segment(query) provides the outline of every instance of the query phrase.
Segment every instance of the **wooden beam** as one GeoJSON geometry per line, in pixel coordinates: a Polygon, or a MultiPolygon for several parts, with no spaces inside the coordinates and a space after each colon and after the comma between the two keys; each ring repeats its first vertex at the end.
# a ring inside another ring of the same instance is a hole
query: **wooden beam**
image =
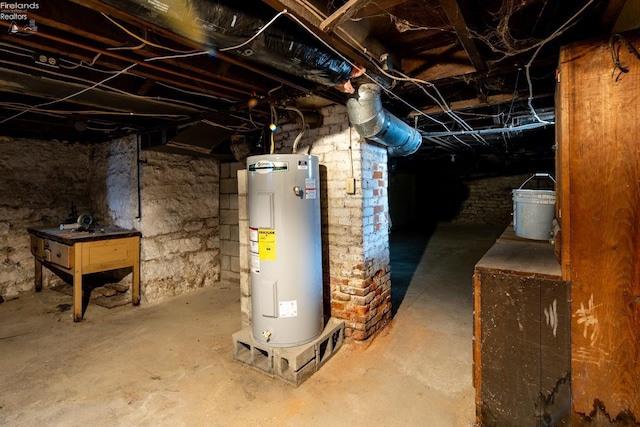
{"type": "Polygon", "coordinates": [[[366,6],[372,0],[350,0],[319,24],[319,29],[325,32],[330,32],[350,18],[362,8],[366,6]]]}
{"type": "Polygon", "coordinates": [[[452,25],[463,47],[476,71],[482,71],[486,69],[486,66],[470,34],[461,10],[458,4],[457,0],[440,0],[440,3],[444,11],[452,25]]]}
{"type": "MultiPolygon", "coordinates": [[[[449,104],[449,108],[454,111],[459,111],[482,107],[492,106],[507,103],[513,100],[517,101],[527,99],[528,94],[516,94],[515,99],[512,94],[500,94],[486,97],[486,101],[482,101],[478,98],[469,99],[460,101],[456,101],[449,104]]],[[[419,110],[425,114],[436,114],[444,112],[440,106],[433,106],[419,110]]],[[[547,94],[540,94],[536,97],[554,96],[552,92],[547,94]]],[[[415,116],[421,114],[417,112],[411,112],[408,116],[415,116]]]]}
{"type": "MultiPolygon", "coordinates": [[[[604,29],[607,31],[611,30],[614,26],[627,2],[627,0],[610,0],[606,9],[602,16],[601,23],[604,29]]],[[[631,0],[628,2],[631,3],[631,0]]]]}
{"type": "Polygon", "coordinates": [[[629,0],[621,8],[614,8],[614,3],[620,3],[621,0],[617,2],[611,2],[603,18],[603,27],[607,29],[611,28],[611,33],[618,33],[625,32],[640,28],[640,0],[629,0]],[[612,25],[606,20],[609,18],[614,19],[614,23],[612,25]]]}
{"type": "Polygon", "coordinates": [[[477,71],[475,67],[468,62],[468,57],[458,44],[438,48],[423,52],[418,57],[406,58],[402,60],[402,69],[411,77],[427,81],[434,81],[473,73],[477,71]]]}

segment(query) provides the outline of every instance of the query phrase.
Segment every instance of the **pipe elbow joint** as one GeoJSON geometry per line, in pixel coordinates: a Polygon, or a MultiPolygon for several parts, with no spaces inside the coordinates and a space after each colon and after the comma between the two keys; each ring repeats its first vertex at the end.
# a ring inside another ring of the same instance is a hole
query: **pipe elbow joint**
{"type": "Polygon", "coordinates": [[[410,155],[418,150],[422,142],[422,137],[418,131],[411,127],[383,108],[380,96],[380,88],[375,84],[363,84],[358,88],[357,96],[351,97],[347,100],[347,112],[350,121],[360,136],[379,143],[386,146],[390,157],[398,157],[410,155]]]}

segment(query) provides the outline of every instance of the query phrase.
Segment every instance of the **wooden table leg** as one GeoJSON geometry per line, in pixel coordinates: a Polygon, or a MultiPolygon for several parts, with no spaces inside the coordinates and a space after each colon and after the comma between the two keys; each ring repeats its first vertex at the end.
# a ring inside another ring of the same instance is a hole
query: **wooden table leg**
{"type": "Polygon", "coordinates": [[[140,264],[138,258],[133,265],[132,290],[132,305],[139,305],[140,301],[140,264]]]}
{"type": "Polygon", "coordinates": [[[133,263],[132,274],[132,305],[139,305],[140,301],[140,243],[140,239],[138,236],[135,240],[133,263]]]}
{"type": "Polygon", "coordinates": [[[42,289],[42,262],[36,257],[34,257],[34,262],[35,268],[34,273],[35,291],[39,293],[42,289]]]}
{"type": "Polygon", "coordinates": [[[75,244],[74,263],[73,286],[73,318],[74,322],[78,322],[82,320],[83,316],[83,309],[82,305],[83,301],[82,270],[82,243],[75,244]]]}

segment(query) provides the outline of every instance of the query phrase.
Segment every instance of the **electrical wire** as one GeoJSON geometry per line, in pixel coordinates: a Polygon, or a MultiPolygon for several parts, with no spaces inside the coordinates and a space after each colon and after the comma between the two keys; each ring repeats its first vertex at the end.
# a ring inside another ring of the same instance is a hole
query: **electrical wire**
{"type": "Polygon", "coordinates": [[[270,96],[271,97],[275,91],[279,90],[284,87],[284,83],[281,83],[280,85],[271,89],[267,92],[268,96],[270,96]]]}
{"type": "MultiPolygon", "coordinates": [[[[394,76],[388,73],[374,63],[380,72],[392,79],[399,81],[404,81],[413,83],[425,93],[430,98],[450,117],[464,129],[469,131],[473,131],[472,127],[451,110],[443,96],[435,86],[430,82],[423,80],[409,77],[402,73],[395,71],[403,77],[394,76]],[[421,85],[424,85],[434,89],[440,100],[439,100],[434,96],[427,92],[427,90],[421,85]]],[[[487,145],[486,141],[481,136],[473,136],[479,141],[487,145]]],[[[393,95],[398,99],[401,99],[395,95],[393,95]]],[[[445,129],[449,130],[446,126],[445,129]]],[[[419,111],[416,108],[415,111],[419,111]]]]}
{"type": "Polygon", "coordinates": [[[246,123],[242,125],[238,126],[230,126],[221,124],[208,119],[202,119],[201,122],[209,125],[214,127],[218,127],[224,129],[236,132],[249,132],[255,130],[253,129],[246,129],[246,123]]]}
{"type": "Polygon", "coordinates": [[[147,44],[146,42],[143,42],[139,45],[135,46],[131,47],[132,46],[128,46],[112,47],[106,49],[110,51],[125,50],[138,50],[143,48],[148,45],[147,44]]]}
{"type": "Polygon", "coordinates": [[[271,119],[270,128],[270,154],[274,154],[275,148],[274,134],[276,129],[277,129],[277,116],[274,105],[270,104],[271,119]]]}
{"type": "Polygon", "coordinates": [[[304,115],[300,110],[294,107],[285,107],[284,106],[285,110],[293,111],[297,113],[301,119],[301,129],[294,141],[292,149],[292,154],[297,154],[297,148],[298,144],[302,137],[306,129],[306,125],[304,115]]]}
{"type": "Polygon", "coordinates": [[[97,87],[106,82],[124,73],[137,66],[137,63],[134,63],[123,69],[120,72],[92,85],[77,92],[69,95],[63,98],[47,102],[33,106],[19,113],[4,119],[0,121],[0,125],[7,122],[18,117],[35,109],[54,104],[68,100],[97,87]]]}
{"type": "MultiPolygon", "coordinates": [[[[86,115],[121,116],[152,117],[181,118],[185,118],[189,115],[152,113],[138,113],[126,111],[89,110],[55,110],[36,107],[36,108],[31,109],[32,112],[56,114],[63,118],[63,115],[76,114],[86,115]]],[[[15,109],[28,107],[23,104],[5,103],[0,102],[1,105],[7,108],[13,108],[15,109]]]]}
{"type": "Polygon", "coordinates": [[[629,72],[629,68],[622,63],[620,59],[620,47],[624,44],[627,48],[629,52],[633,54],[636,58],[640,60],[640,54],[636,48],[621,34],[614,34],[610,36],[609,44],[610,50],[613,63],[614,67],[612,71],[612,77],[617,69],[619,72],[615,79],[616,82],[618,82],[623,74],[629,72]],[[620,45],[616,50],[615,46],[616,40],[620,42],[620,45]]]}
{"type": "Polygon", "coordinates": [[[553,33],[548,37],[537,44],[538,46],[531,58],[525,66],[526,75],[529,89],[528,105],[531,112],[538,122],[546,124],[554,124],[554,122],[545,121],[541,119],[532,104],[533,98],[533,86],[530,73],[530,68],[539,53],[546,43],[554,39],[563,33],[572,23],[578,17],[590,6],[596,1],[594,0],[589,0],[587,3],[563,24],[553,33]]]}
{"type": "Polygon", "coordinates": [[[155,84],[180,92],[195,96],[203,97],[226,102],[230,103],[235,102],[228,98],[221,97],[212,95],[206,93],[191,91],[174,86],[166,84],[165,83],[156,81],[155,84]]]}
{"type": "Polygon", "coordinates": [[[516,75],[516,79],[513,92],[511,101],[508,113],[505,121],[504,124],[505,126],[510,120],[512,111],[515,99],[517,92],[517,90],[519,79],[521,68],[518,68],[517,74],[516,75]]]}
{"type": "MultiPolygon", "coordinates": [[[[81,62],[73,66],[64,66],[61,64],[58,65],[62,68],[71,70],[76,69],[82,66],[83,65],[85,65],[84,61],[79,61],[81,62]]],[[[87,64],[86,65],[90,68],[95,64],[97,60],[102,54],[103,53],[97,53],[91,62],[87,64]]]]}
{"type": "MultiPolygon", "coordinates": [[[[12,61],[0,60],[1,63],[33,70],[59,77],[84,83],[93,84],[93,81],[75,76],[56,72],[47,67],[28,65],[12,61]]],[[[114,92],[140,99],[159,101],[167,101],[175,104],[179,104],[200,110],[204,108],[201,104],[194,104],[180,99],[160,97],[152,97],[134,94],[117,88],[106,85],[101,86],[114,92]]],[[[234,101],[227,98],[219,97],[199,92],[190,91],[156,81],[155,84],[180,92],[196,96],[205,97],[230,103],[234,101]]],[[[60,65],[61,68],[72,70],[81,66],[97,72],[106,73],[112,75],[120,73],[120,71],[108,71],[99,69],[94,67],[96,60],[101,55],[99,52],[89,65],[83,61],[79,63],[72,63],[72,66],[66,66],[60,65]]],[[[24,48],[20,48],[24,53],[17,52],[15,49],[9,50],[0,47],[0,52],[10,53],[15,55],[29,58],[33,58],[35,51],[24,48]]],[[[14,47],[13,46],[0,42],[0,46],[14,47]]],[[[60,62],[72,62],[60,58],[60,62]]],[[[144,78],[133,73],[132,76],[144,78]]],[[[214,111],[216,110],[208,109],[214,111]]]]}
{"type": "Polygon", "coordinates": [[[198,51],[194,52],[180,54],[163,56],[158,56],[144,59],[145,62],[150,62],[158,60],[175,59],[180,58],[184,58],[198,56],[207,55],[210,53],[207,51],[198,51]]]}
{"type": "Polygon", "coordinates": [[[219,49],[218,50],[222,52],[226,51],[235,50],[240,48],[250,43],[255,39],[261,34],[276,21],[279,17],[288,13],[287,9],[284,10],[275,15],[270,21],[257,31],[254,35],[244,42],[237,45],[219,49]]]}
{"type": "MultiPolygon", "coordinates": [[[[138,130],[135,128],[121,125],[114,122],[107,122],[103,120],[93,118],[88,122],[90,123],[107,125],[111,126],[110,129],[87,125],[87,129],[103,132],[110,132],[120,130],[138,130]]],[[[47,110],[37,109],[32,111],[34,113],[46,116],[53,117],[60,119],[65,119],[68,115],[66,110],[62,112],[66,114],[59,114],[54,110],[47,110]]],[[[14,103],[0,103],[3,107],[10,109],[24,110],[29,105],[14,103]]],[[[84,111],[80,111],[79,114],[85,113],[84,111]]]]}
{"type": "MultiPolygon", "coordinates": [[[[108,85],[102,84],[101,86],[112,91],[112,92],[138,99],[154,101],[169,102],[172,104],[178,104],[187,107],[191,107],[197,110],[202,110],[204,107],[200,104],[196,104],[174,98],[156,97],[152,97],[134,94],[108,85]]],[[[10,61],[0,60],[0,64],[6,64],[20,67],[32,70],[37,70],[44,73],[59,77],[62,77],[66,79],[93,85],[93,81],[86,79],[56,72],[51,69],[38,66],[33,66],[10,61]]],[[[168,85],[169,88],[179,90],[179,89],[168,85]]],[[[213,109],[208,109],[211,111],[216,111],[213,109]]],[[[95,67],[90,69],[95,70],[95,67]]]]}
{"type": "Polygon", "coordinates": [[[0,51],[28,58],[33,58],[34,51],[4,43],[0,42],[0,46],[5,46],[10,48],[12,49],[1,49],[0,47],[0,51]],[[22,53],[16,52],[16,49],[20,49],[29,53],[22,53]]]}
{"type": "Polygon", "coordinates": [[[179,50],[171,48],[151,42],[137,35],[122,25],[117,22],[106,14],[101,11],[101,15],[123,31],[132,37],[150,46],[170,51],[184,54],[189,53],[193,53],[194,50],[189,51],[179,50]]]}

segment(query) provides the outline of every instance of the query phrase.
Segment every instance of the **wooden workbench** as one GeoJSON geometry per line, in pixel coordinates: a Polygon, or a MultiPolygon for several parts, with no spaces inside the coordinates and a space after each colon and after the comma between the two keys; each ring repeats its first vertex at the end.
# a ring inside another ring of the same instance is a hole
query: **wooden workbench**
{"type": "Polygon", "coordinates": [[[526,426],[551,425],[568,425],[570,413],[570,319],[569,284],[561,279],[561,267],[556,259],[554,248],[549,242],[517,238],[510,226],[477,264],[474,271],[474,383],[476,391],[476,417],[478,425],[489,426],[511,425],[526,426]]]}
{"type": "Polygon", "coordinates": [[[83,319],[82,298],[83,293],[82,284],[82,275],[130,267],[132,268],[132,305],[138,305],[140,300],[140,239],[141,235],[139,231],[110,226],[97,228],[89,231],[62,230],[58,227],[35,227],[26,229],[30,235],[30,246],[35,262],[35,289],[39,292],[42,288],[42,266],[52,269],[57,269],[72,275],[73,279],[73,319],[77,322],[83,319]]]}

